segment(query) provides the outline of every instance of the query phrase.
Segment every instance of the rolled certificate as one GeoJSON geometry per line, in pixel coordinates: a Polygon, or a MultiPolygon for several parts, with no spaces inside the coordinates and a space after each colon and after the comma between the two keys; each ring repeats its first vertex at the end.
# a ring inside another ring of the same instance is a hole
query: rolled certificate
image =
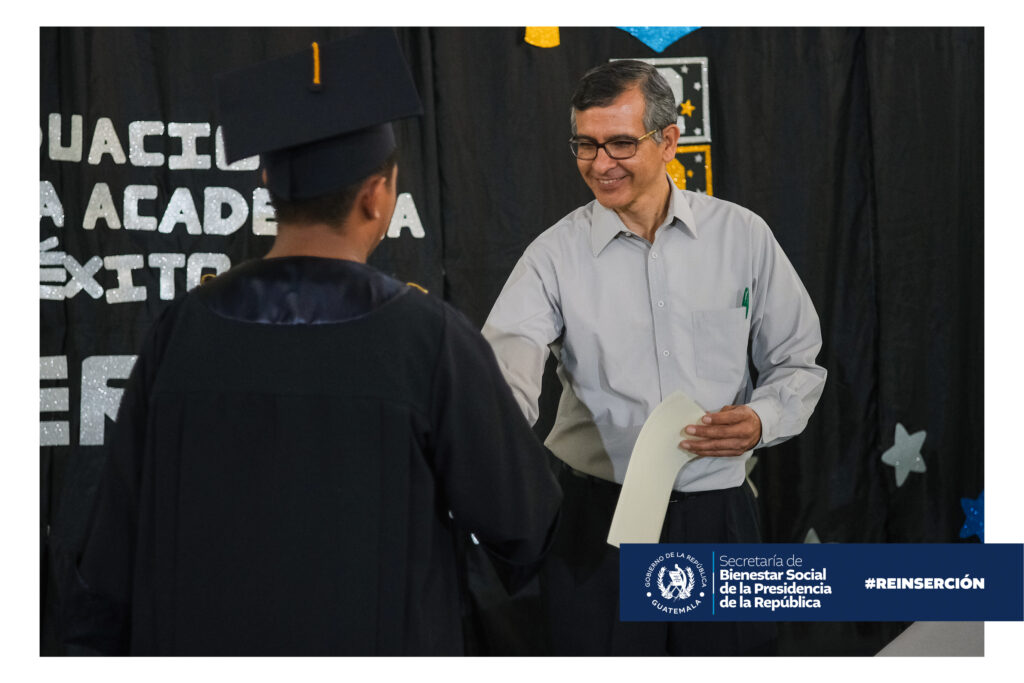
{"type": "Polygon", "coordinates": [[[685,425],[698,424],[706,412],[692,399],[681,392],[675,392],[658,405],[643,425],[632,452],[607,539],[608,543],[617,547],[622,543],[658,543],[668,503],[676,477],[683,466],[698,456],[678,448],[679,441],[693,437],[681,433],[685,425]]]}

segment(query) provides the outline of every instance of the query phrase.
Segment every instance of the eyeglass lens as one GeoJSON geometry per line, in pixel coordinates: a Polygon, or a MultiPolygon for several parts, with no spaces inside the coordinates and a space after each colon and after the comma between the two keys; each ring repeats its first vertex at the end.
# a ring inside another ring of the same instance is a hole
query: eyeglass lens
{"type": "Polygon", "coordinates": [[[623,139],[621,140],[612,140],[600,145],[594,142],[585,140],[579,141],[573,141],[571,145],[574,155],[581,160],[591,160],[596,158],[598,148],[603,146],[609,157],[619,160],[629,158],[635,155],[638,143],[634,140],[623,139]]]}

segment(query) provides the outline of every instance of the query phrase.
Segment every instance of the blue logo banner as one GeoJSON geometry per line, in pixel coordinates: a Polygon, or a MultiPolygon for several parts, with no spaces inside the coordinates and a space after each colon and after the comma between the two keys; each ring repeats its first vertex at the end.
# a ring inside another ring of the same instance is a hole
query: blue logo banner
{"type": "Polygon", "coordinates": [[[1024,546],[1016,544],[829,544],[622,544],[620,556],[620,620],[627,621],[1024,621],[1024,546]]]}

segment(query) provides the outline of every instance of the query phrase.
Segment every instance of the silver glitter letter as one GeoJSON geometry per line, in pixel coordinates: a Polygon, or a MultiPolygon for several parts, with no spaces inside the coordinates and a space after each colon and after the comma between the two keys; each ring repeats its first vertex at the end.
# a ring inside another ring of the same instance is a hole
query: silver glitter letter
{"type": "Polygon", "coordinates": [[[40,182],[40,218],[46,217],[50,217],[53,221],[56,227],[63,227],[64,221],[64,213],[62,205],[53,186],[49,181],[44,180],[40,182]]]}
{"type": "Polygon", "coordinates": [[[181,138],[182,150],[181,155],[170,155],[168,163],[168,167],[172,170],[201,169],[211,169],[211,159],[209,154],[202,155],[198,154],[196,140],[200,137],[209,137],[211,133],[210,123],[172,123],[167,124],[168,136],[181,138]]]}
{"type": "Polygon", "coordinates": [[[216,270],[217,276],[231,268],[230,258],[223,254],[198,252],[189,255],[187,263],[186,278],[186,289],[190,290],[199,285],[202,277],[202,272],[204,268],[212,268],[216,270]]]}
{"type": "Polygon", "coordinates": [[[98,165],[104,154],[110,154],[116,164],[124,164],[126,160],[125,154],[110,119],[102,116],[97,122],[94,131],[88,161],[92,165],[98,165]]]}
{"type": "Polygon", "coordinates": [[[72,256],[65,254],[63,264],[70,278],[64,288],[64,297],[70,299],[80,291],[85,290],[92,298],[97,299],[103,295],[104,289],[93,277],[103,265],[102,259],[98,256],[93,256],[85,264],[81,264],[72,256]]]}
{"type": "Polygon", "coordinates": [[[125,188],[124,197],[124,226],[126,230],[139,230],[154,231],[157,227],[157,219],[153,216],[140,216],[138,212],[138,202],[144,200],[151,200],[157,198],[157,187],[153,185],[130,185],[125,188]]]}
{"type": "Polygon", "coordinates": [[[132,165],[141,167],[160,166],[164,163],[164,155],[159,152],[145,152],[145,137],[150,136],[163,135],[165,127],[163,121],[136,121],[129,124],[129,158],[132,165]]]}
{"type": "Polygon", "coordinates": [[[277,234],[277,224],[275,218],[276,214],[270,200],[270,195],[266,188],[258,187],[253,190],[253,223],[252,227],[254,235],[269,235],[273,236],[277,234]]]}
{"type": "Polygon", "coordinates": [[[413,237],[418,239],[426,236],[412,197],[411,193],[401,193],[398,197],[395,209],[387,233],[387,237],[396,238],[401,236],[403,227],[408,227],[413,237]]]}
{"type": "Polygon", "coordinates": [[[71,115],[71,141],[67,147],[62,146],[61,121],[61,114],[51,113],[49,117],[49,159],[56,161],[80,162],[82,158],[82,134],[83,128],[81,115],[71,115]]]}
{"type": "Polygon", "coordinates": [[[95,185],[90,197],[83,221],[83,229],[90,230],[94,229],[97,221],[102,218],[110,229],[121,229],[121,224],[111,193],[107,184],[102,182],[95,185]]]}
{"type": "Polygon", "coordinates": [[[244,198],[238,191],[227,187],[207,187],[204,192],[204,224],[203,229],[206,234],[227,235],[234,233],[248,218],[249,210],[244,198]],[[223,215],[223,205],[230,207],[227,217],[223,215]]]}
{"type": "Polygon", "coordinates": [[[228,171],[249,171],[256,170],[259,165],[259,156],[257,155],[241,159],[231,164],[227,163],[222,131],[222,127],[218,125],[215,135],[216,165],[218,169],[228,171]]]}
{"type": "Polygon", "coordinates": [[[183,268],[186,264],[186,259],[184,254],[176,253],[155,253],[148,256],[148,266],[160,269],[160,300],[171,300],[174,298],[175,288],[174,269],[178,268],[183,268]]]}
{"type": "MultiPolygon", "coordinates": [[[[50,251],[58,246],[58,237],[51,237],[40,243],[40,283],[63,283],[67,281],[68,272],[64,266],[65,251],[50,251]]],[[[65,300],[65,284],[48,285],[40,284],[40,299],[49,300],[65,300]]]]}
{"type": "MultiPolygon", "coordinates": [[[[40,420],[40,446],[63,446],[70,445],[70,430],[68,421],[44,421],[40,420]]],[[[40,412],[69,412],[69,389],[66,387],[40,388],[40,412]]],[[[40,380],[66,380],[68,376],[66,356],[42,356],[40,360],[40,380]]]]}
{"type": "Polygon", "coordinates": [[[107,290],[105,294],[107,302],[111,304],[138,301],[144,301],[146,297],[146,288],[142,286],[135,286],[133,281],[132,270],[142,268],[144,264],[143,256],[139,254],[129,254],[131,255],[108,256],[103,259],[104,267],[108,270],[117,271],[118,288],[107,290]]]}
{"type": "Polygon", "coordinates": [[[128,379],[137,356],[129,355],[119,356],[94,356],[84,359],[82,366],[82,386],[80,420],[80,445],[102,445],[104,441],[105,417],[115,419],[123,392],[122,388],[110,387],[107,382],[111,379],[128,379]]]}
{"type": "Polygon", "coordinates": [[[159,233],[170,233],[178,223],[184,223],[189,234],[197,235],[202,233],[202,229],[196,208],[189,189],[181,186],[174,191],[159,225],[159,233]]]}

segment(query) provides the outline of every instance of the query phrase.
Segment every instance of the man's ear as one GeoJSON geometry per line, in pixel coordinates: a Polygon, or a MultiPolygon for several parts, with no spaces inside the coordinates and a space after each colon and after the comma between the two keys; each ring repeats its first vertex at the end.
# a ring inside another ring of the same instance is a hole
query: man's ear
{"type": "Polygon", "coordinates": [[[667,163],[675,158],[677,144],[681,133],[677,124],[671,124],[664,129],[662,143],[663,147],[662,151],[664,163],[667,163]]]}
{"type": "Polygon", "coordinates": [[[365,181],[357,197],[357,203],[365,220],[374,220],[379,219],[381,215],[386,209],[389,178],[383,175],[375,175],[365,181]]]}

